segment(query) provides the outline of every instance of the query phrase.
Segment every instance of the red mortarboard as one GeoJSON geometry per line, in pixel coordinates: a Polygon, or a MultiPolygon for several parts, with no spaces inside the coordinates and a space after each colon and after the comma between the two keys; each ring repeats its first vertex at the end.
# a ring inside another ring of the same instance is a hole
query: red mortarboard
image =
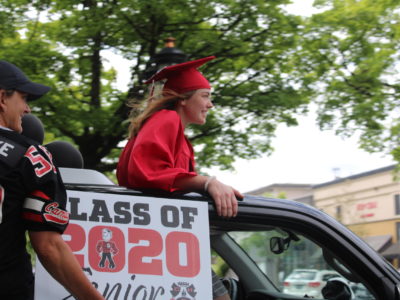
{"type": "Polygon", "coordinates": [[[186,62],[166,67],[162,69],[145,82],[146,84],[161,80],[167,79],[167,81],[164,85],[164,89],[169,89],[181,94],[190,91],[200,89],[210,89],[211,87],[208,80],[196,69],[205,63],[215,58],[215,56],[210,56],[200,59],[186,62]]]}

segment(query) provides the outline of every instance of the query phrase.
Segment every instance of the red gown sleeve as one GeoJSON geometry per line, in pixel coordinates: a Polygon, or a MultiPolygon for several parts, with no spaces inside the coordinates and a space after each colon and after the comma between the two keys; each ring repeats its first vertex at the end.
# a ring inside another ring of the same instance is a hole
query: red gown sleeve
{"type": "Polygon", "coordinates": [[[196,176],[197,174],[194,170],[194,164],[193,151],[191,146],[184,136],[183,127],[179,115],[174,111],[164,110],[155,114],[145,123],[136,137],[128,142],[120,158],[117,169],[117,177],[120,185],[132,188],[148,188],[161,189],[172,192],[178,190],[174,185],[176,178],[196,176]]]}

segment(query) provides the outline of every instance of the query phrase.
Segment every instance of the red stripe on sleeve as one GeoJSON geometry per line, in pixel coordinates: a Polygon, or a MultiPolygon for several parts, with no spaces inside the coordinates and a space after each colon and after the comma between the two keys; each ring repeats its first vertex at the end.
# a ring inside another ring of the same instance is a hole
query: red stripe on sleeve
{"type": "Polygon", "coordinates": [[[32,192],[31,195],[34,196],[47,200],[50,200],[50,197],[48,196],[43,192],[39,190],[36,190],[32,192]]]}
{"type": "Polygon", "coordinates": [[[43,223],[44,221],[41,215],[36,214],[29,212],[23,212],[22,215],[24,219],[31,221],[43,223]]]}

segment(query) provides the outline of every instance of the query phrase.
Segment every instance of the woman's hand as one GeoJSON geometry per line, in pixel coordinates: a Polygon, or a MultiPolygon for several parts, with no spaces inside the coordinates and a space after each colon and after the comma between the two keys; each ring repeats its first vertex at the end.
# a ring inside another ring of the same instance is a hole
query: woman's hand
{"type": "Polygon", "coordinates": [[[238,211],[238,207],[237,198],[243,198],[242,194],[230,186],[224,184],[216,179],[214,179],[209,182],[207,189],[208,192],[213,199],[215,204],[218,215],[224,217],[235,217],[238,211]]]}
{"type": "Polygon", "coordinates": [[[235,189],[230,186],[224,184],[216,179],[214,176],[210,177],[200,175],[196,175],[198,176],[179,178],[177,179],[174,186],[182,190],[192,191],[207,192],[211,197],[214,201],[218,215],[224,217],[235,217],[238,212],[238,207],[237,198],[241,199],[245,197],[239,192],[235,189]]]}

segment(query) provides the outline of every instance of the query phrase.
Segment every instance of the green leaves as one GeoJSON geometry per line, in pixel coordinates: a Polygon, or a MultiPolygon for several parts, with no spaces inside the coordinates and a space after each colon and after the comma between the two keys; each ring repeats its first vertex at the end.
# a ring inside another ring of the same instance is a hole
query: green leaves
{"type": "Polygon", "coordinates": [[[302,63],[305,59],[308,63],[303,65],[309,81],[314,86],[315,94],[320,105],[319,114],[319,123],[322,128],[335,128],[339,134],[348,136],[357,131],[361,134],[360,146],[368,151],[377,152],[393,153],[392,149],[400,147],[399,140],[395,141],[390,137],[394,135],[393,124],[398,123],[399,118],[396,112],[399,103],[398,98],[399,71],[397,67],[399,55],[398,51],[399,37],[398,32],[399,16],[398,11],[399,3],[395,1],[346,0],[348,1],[318,1],[319,5],[326,6],[327,10],[310,18],[307,24],[305,38],[302,43],[303,55],[302,63]]]}
{"type": "Polygon", "coordinates": [[[198,150],[197,160],[200,166],[218,165],[225,169],[230,168],[237,157],[251,159],[270,152],[275,130],[280,122],[292,126],[297,124],[296,115],[305,111],[309,102],[314,101],[319,104],[319,123],[322,128],[335,128],[341,135],[350,135],[355,131],[361,131],[360,145],[369,151],[391,152],[397,157],[399,128],[397,111],[400,87],[398,77],[399,44],[400,31],[397,1],[377,0],[316,1],[316,5],[326,10],[309,18],[303,18],[287,14],[283,8],[286,0],[265,1],[261,0],[220,0],[216,1],[194,0],[190,1],[176,0],[69,0],[44,1],[0,0],[0,56],[19,65],[32,79],[54,87],[52,92],[34,104],[33,110],[43,121],[50,136],[60,139],[68,139],[78,145],[86,161],[86,167],[102,170],[113,170],[120,149],[118,145],[126,137],[128,109],[125,103],[132,98],[139,103],[145,98],[144,72],[149,66],[149,59],[163,47],[163,39],[169,36],[177,38],[176,46],[193,59],[216,54],[217,59],[204,66],[202,71],[213,85],[216,106],[206,125],[190,128],[188,135],[198,150]],[[121,66],[115,64],[112,69],[106,69],[104,63],[108,50],[116,53],[131,63],[131,74],[124,74],[132,84],[128,92],[117,90],[115,82],[121,66]]]}
{"type": "MultiPolygon", "coordinates": [[[[215,54],[219,58],[201,69],[214,85],[217,106],[206,126],[192,128],[189,136],[194,144],[203,150],[198,153],[199,166],[219,165],[223,168],[230,168],[236,157],[253,158],[272,150],[270,145],[276,125],[281,122],[295,124],[291,114],[308,101],[295,75],[296,63],[292,58],[297,42],[300,19],[286,14],[280,6],[288,1],[232,0],[210,1],[201,0],[191,1],[116,0],[96,1],[61,0],[55,1],[19,2],[21,21],[25,11],[31,11],[27,19],[16,27],[9,29],[10,36],[23,31],[26,39],[13,38],[10,49],[19,54],[14,57],[4,49],[3,55],[12,61],[17,62],[30,75],[39,81],[50,84],[54,87],[52,93],[38,102],[34,109],[46,125],[46,131],[52,132],[56,138],[67,138],[78,145],[85,159],[86,167],[107,170],[114,168],[117,147],[127,134],[126,120],[128,111],[125,105],[129,97],[133,97],[139,101],[144,98],[143,71],[149,66],[148,61],[162,46],[163,39],[173,35],[177,40],[177,46],[193,59],[215,54]],[[106,70],[103,63],[105,50],[117,53],[132,62],[132,74],[124,74],[131,77],[132,87],[127,93],[115,89],[116,72],[120,71],[117,65],[113,70],[106,70]],[[36,18],[40,14],[46,18],[36,18]]],[[[17,1],[6,1],[10,7],[17,1]]]]}

